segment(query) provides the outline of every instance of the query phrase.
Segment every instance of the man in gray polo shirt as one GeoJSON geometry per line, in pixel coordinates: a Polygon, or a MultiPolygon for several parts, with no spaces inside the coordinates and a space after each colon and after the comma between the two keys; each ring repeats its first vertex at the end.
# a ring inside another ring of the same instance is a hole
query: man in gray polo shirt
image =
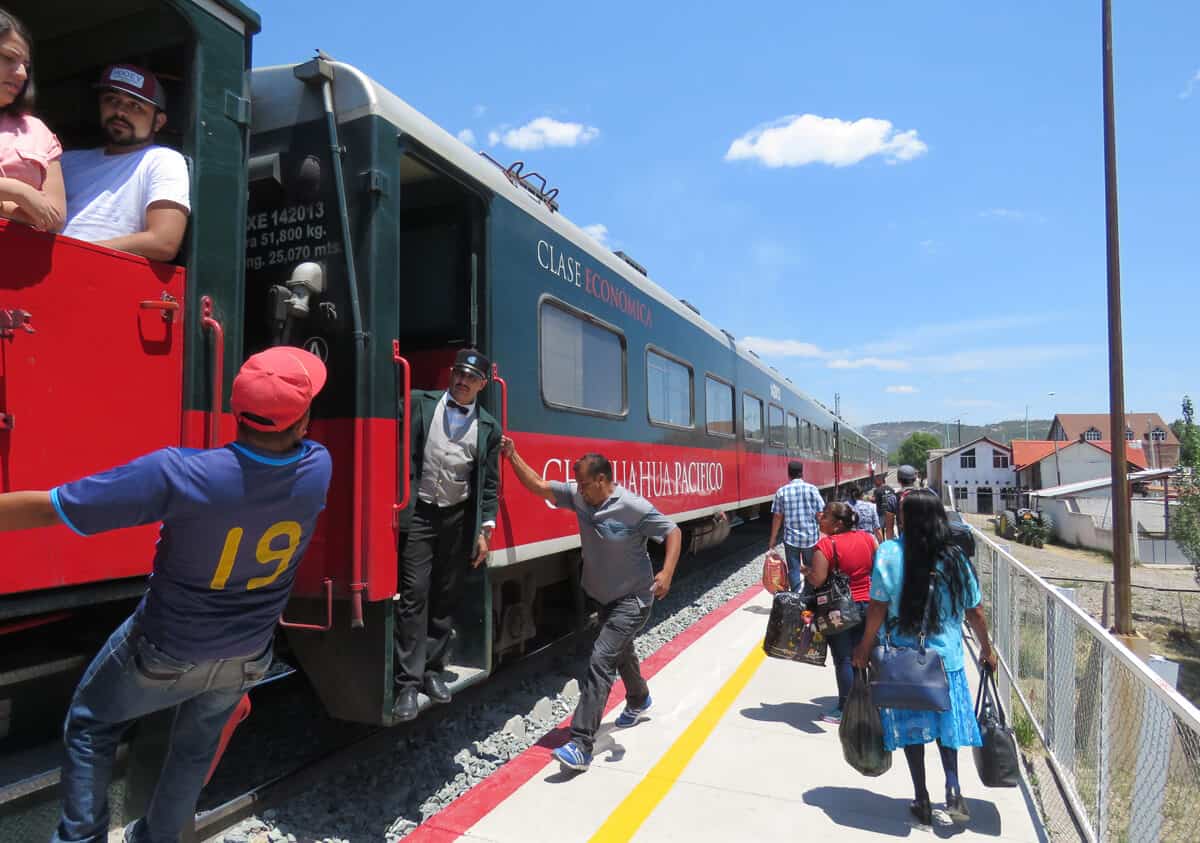
{"type": "Polygon", "coordinates": [[[635,725],[651,705],[651,697],[632,643],[648,619],[654,599],[667,595],[681,549],[681,530],[645,499],[613,482],[611,462],[600,454],[588,453],[574,463],[575,485],[544,479],[519,457],[510,438],[503,437],[501,448],[524,487],[560,508],[574,510],[579,524],[583,556],[582,589],[599,604],[600,630],[594,646],[571,727],[571,740],[552,752],[563,767],[582,772],[590,766],[595,738],[615,676],[618,671],[625,685],[626,707],[614,722],[619,729],[635,725]],[[663,569],[655,575],[645,546],[648,538],[666,541],[663,569]]]}

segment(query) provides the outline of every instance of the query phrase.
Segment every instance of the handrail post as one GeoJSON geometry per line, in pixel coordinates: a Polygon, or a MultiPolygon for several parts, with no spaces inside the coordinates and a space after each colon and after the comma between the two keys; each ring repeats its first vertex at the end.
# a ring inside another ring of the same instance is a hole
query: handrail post
{"type": "MultiPolygon", "coordinates": [[[[502,433],[507,435],[508,431],[508,386],[506,381],[499,373],[498,365],[493,362],[492,369],[492,378],[500,388],[501,400],[501,423],[502,433]]],[[[498,500],[503,499],[503,470],[501,470],[497,482],[497,496],[498,500]]]]}
{"type": "Polygon", "coordinates": [[[398,527],[400,513],[408,506],[411,496],[411,367],[409,361],[400,354],[399,339],[394,339],[392,344],[393,360],[398,368],[398,404],[402,409],[401,430],[398,445],[398,455],[397,500],[393,506],[393,525],[398,527]]]}
{"type": "Polygon", "coordinates": [[[323,632],[331,630],[333,626],[333,614],[332,579],[327,577],[322,580],[325,593],[326,611],[326,620],[325,625],[288,622],[280,615],[279,626],[292,629],[319,631],[323,632]]]}
{"type": "Polygon", "coordinates": [[[224,335],[222,324],[213,315],[213,299],[207,295],[201,297],[201,327],[212,332],[214,351],[212,390],[213,391],[210,418],[210,427],[208,432],[207,447],[216,448],[219,443],[219,422],[223,404],[224,335]]]}

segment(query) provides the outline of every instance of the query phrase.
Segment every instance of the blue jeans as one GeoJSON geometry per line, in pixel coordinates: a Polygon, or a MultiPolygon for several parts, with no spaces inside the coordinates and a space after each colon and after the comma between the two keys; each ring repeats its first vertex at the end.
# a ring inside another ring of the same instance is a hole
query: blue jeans
{"type": "Polygon", "coordinates": [[[838,694],[838,710],[843,709],[850,689],[853,683],[853,667],[851,659],[854,649],[861,643],[865,631],[865,618],[869,601],[857,601],[856,605],[863,611],[864,623],[827,638],[833,657],[838,694]]]}
{"type": "Polygon", "coordinates": [[[814,553],[815,546],[805,548],[784,544],[785,556],[788,568],[789,588],[793,591],[800,591],[804,576],[801,572],[801,562],[806,567],[811,566],[814,553]]]}
{"type": "Polygon", "coordinates": [[[158,649],[138,628],[132,616],[113,633],[85,671],[72,700],[64,727],[65,759],[62,768],[63,809],[52,843],[72,841],[106,842],[110,817],[107,797],[117,746],[123,734],[138,718],[167,708],[175,708],[168,753],[145,817],[139,823],[134,839],[138,843],[176,842],[193,817],[196,803],[219,742],[220,734],[245,690],[264,675],[272,660],[271,647],[259,656],[211,660],[195,663],[178,660],[158,649]]]}

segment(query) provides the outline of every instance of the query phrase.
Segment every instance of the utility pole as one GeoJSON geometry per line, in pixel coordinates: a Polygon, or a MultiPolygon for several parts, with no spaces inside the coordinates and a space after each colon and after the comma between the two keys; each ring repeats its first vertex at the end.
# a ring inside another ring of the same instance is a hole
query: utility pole
{"type": "Polygon", "coordinates": [[[1029,406],[1027,403],[1025,406],[1025,439],[1029,441],[1029,406]]]}
{"type": "Polygon", "coordinates": [[[956,420],[957,426],[957,444],[960,445],[962,444],[962,431],[961,418],[956,420]]]}
{"type": "Polygon", "coordinates": [[[1102,0],[1102,59],[1104,148],[1106,216],[1106,247],[1110,400],[1110,423],[1113,518],[1113,556],[1115,612],[1115,633],[1126,636],[1134,635],[1131,606],[1130,499],[1127,475],[1124,392],[1116,157],[1115,122],[1112,52],[1113,48],[1111,0],[1102,0]]]}

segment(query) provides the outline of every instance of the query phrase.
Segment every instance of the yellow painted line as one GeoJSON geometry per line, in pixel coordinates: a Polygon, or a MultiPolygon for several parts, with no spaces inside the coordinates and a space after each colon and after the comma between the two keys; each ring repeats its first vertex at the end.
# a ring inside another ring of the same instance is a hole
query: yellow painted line
{"type": "Polygon", "coordinates": [[[643,779],[611,814],[590,840],[594,843],[629,840],[637,831],[671,789],[693,757],[713,732],[720,720],[766,658],[759,643],[743,661],[736,671],[643,779]]]}

